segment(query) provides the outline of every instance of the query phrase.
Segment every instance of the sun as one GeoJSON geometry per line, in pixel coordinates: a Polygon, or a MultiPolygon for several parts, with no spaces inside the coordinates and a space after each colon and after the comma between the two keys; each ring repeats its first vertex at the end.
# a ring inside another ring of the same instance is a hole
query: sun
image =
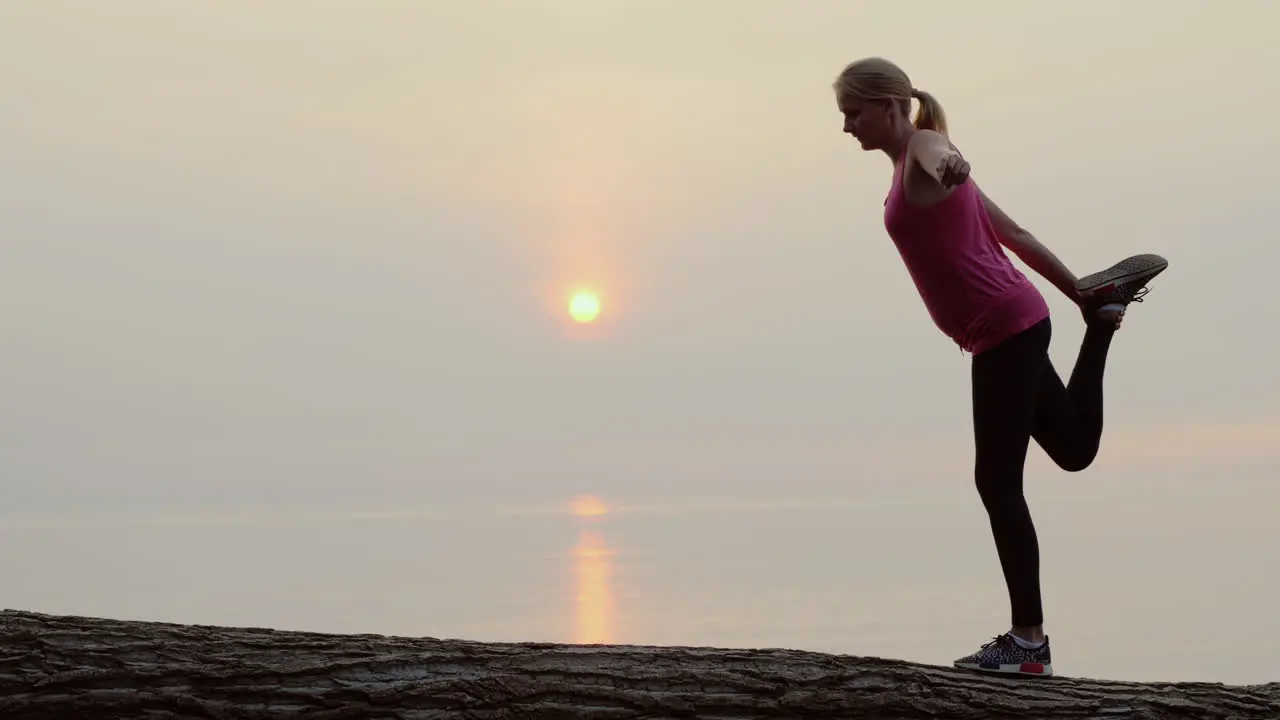
{"type": "Polygon", "coordinates": [[[569,313],[574,320],[581,323],[590,323],[596,318],[600,311],[600,302],[595,294],[588,292],[580,292],[573,296],[569,304],[569,313]]]}

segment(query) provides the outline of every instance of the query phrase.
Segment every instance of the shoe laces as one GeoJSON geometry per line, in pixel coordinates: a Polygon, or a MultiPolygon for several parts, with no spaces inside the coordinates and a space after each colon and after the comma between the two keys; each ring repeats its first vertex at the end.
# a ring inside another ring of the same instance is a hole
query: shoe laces
{"type": "Polygon", "coordinates": [[[1100,307],[1107,304],[1118,302],[1126,304],[1143,302],[1143,297],[1149,292],[1150,288],[1144,285],[1136,288],[1122,286],[1114,288],[1109,294],[1097,300],[1095,307],[1100,307]]]}
{"type": "Polygon", "coordinates": [[[1123,291],[1119,294],[1126,297],[1126,301],[1133,303],[1139,303],[1143,302],[1143,298],[1150,290],[1148,286],[1143,286],[1133,291],[1123,291]]]}
{"type": "Polygon", "coordinates": [[[994,646],[1003,645],[1008,645],[1013,643],[1012,638],[1006,633],[992,637],[994,638],[981,646],[982,651],[994,646]]]}

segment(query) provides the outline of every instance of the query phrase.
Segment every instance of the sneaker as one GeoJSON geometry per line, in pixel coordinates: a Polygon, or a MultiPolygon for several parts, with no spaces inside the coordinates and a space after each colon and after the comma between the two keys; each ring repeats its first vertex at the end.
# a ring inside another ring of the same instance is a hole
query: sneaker
{"type": "Polygon", "coordinates": [[[1015,641],[1010,634],[1004,633],[985,644],[975,653],[959,659],[953,664],[957,668],[1004,674],[1040,676],[1045,677],[1053,675],[1049,642],[1047,636],[1043,645],[1034,649],[1024,648],[1015,641]]]}
{"type": "Polygon", "coordinates": [[[1133,302],[1140,302],[1149,289],[1145,287],[1149,281],[1167,268],[1169,262],[1161,256],[1154,254],[1139,254],[1127,258],[1102,271],[1080,278],[1076,284],[1076,291],[1089,296],[1086,305],[1086,310],[1095,310],[1107,305],[1117,305],[1121,308],[1133,302]]]}

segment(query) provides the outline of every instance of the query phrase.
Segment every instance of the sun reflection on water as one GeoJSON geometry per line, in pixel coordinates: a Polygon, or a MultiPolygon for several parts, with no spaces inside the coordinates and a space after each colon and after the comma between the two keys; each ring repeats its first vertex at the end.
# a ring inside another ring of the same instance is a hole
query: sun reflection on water
{"type": "Polygon", "coordinates": [[[612,583],[614,550],[608,547],[603,533],[597,526],[608,513],[608,508],[599,498],[588,495],[575,497],[571,504],[573,514],[584,524],[579,530],[578,542],[572,550],[576,595],[576,605],[574,615],[574,635],[572,642],[582,644],[606,644],[615,642],[615,601],[612,583]]]}

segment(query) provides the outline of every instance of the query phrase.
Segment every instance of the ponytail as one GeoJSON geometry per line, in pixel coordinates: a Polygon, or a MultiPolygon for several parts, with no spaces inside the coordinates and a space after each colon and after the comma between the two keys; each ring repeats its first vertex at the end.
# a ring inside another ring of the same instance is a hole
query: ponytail
{"type": "Polygon", "coordinates": [[[913,88],[910,95],[919,101],[919,107],[913,124],[915,128],[935,131],[943,135],[947,135],[947,128],[946,117],[942,107],[935,97],[928,93],[913,88]]]}

